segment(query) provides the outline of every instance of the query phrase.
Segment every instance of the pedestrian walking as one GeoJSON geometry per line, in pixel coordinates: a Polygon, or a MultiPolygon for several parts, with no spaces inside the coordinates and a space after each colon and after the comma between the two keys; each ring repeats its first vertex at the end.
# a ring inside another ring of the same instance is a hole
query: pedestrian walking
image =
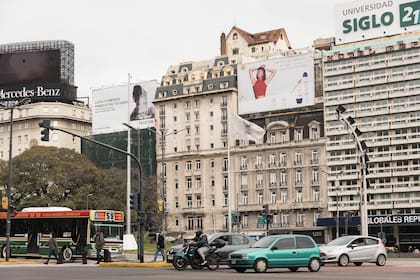
{"type": "Polygon", "coordinates": [[[101,256],[101,251],[103,250],[105,243],[103,233],[98,230],[97,229],[94,240],[95,241],[95,245],[97,260],[97,264],[101,263],[100,262],[101,256]]]}
{"type": "Polygon", "coordinates": [[[156,262],[158,255],[159,251],[161,253],[162,257],[162,261],[165,261],[165,254],[164,250],[165,246],[165,242],[164,235],[160,233],[158,235],[156,247],[155,251],[154,258],[153,262],[156,262]]]}
{"type": "Polygon", "coordinates": [[[57,255],[58,251],[58,245],[56,239],[56,237],[54,233],[52,233],[50,234],[50,238],[48,241],[48,245],[49,249],[48,254],[48,258],[45,264],[48,264],[51,257],[52,256],[53,256],[57,259],[56,260],[58,264],[58,259],[57,255]]]}

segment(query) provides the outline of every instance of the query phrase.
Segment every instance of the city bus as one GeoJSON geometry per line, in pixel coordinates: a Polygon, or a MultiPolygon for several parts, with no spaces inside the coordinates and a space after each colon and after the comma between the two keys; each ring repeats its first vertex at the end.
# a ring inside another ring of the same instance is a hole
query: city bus
{"type": "MultiPolygon", "coordinates": [[[[69,261],[73,258],[81,258],[84,250],[83,243],[86,243],[87,251],[87,257],[96,257],[96,253],[94,243],[94,236],[97,230],[101,231],[104,235],[105,243],[104,249],[108,249],[112,257],[119,257],[123,255],[123,243],[124,215],[122,211],[104,210],[75,210],[65,207],[30,207],[24,209],[20,212],[15,212],[11,215],[10,256],[44,257],[48,255],[48,242],[51,232],[55,234],[58,245],[64,261],[69,261]]],[[[1,257],[6,257],[6,224],[7,212],[0,212],[0,239],[1,257]]]]}

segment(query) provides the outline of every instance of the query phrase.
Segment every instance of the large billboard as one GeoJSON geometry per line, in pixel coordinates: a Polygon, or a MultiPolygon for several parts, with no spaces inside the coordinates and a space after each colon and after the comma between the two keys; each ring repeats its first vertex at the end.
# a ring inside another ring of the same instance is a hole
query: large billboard
{"type": "Polygon", "coordinates": [[[37,51],[13,53],[0,54],[0,86],[11,85],[16,85],[41,82],[46,83],[60,83],[60,50],[46,50],[44,51],[37,51]]]}
{"type": "Polygon", "coordinates": [[[301,107],[315,104],[314,77],[314,64],[312,52],[298,55],[289,56],[273,59],[246,64],[239,65],[238,70],[238,100],[239,98],[238,110],[239,114],[246,114],[301,107]]]}
{"type": "Polygon", "coordinates": [[[92,115],[92,126],[93,134],[100,134],[116,132],[127,130],[123,123],[127,123],[136,128],[141,128],[154,127],[154,107],[153,102],[156,90],[159,84],[156,80],[142,82],[132,83],[125,85],[96,89],[92,91],[93,104],[92,115]]]}
{"type": "Polygon", "coordinates": [[[340,44],[398,34],[420,29],[420,0],[415,1],[405,0],[362,0],[344,3],[336,5],[335,10],[335,32],[336,44],[340,44]]]}

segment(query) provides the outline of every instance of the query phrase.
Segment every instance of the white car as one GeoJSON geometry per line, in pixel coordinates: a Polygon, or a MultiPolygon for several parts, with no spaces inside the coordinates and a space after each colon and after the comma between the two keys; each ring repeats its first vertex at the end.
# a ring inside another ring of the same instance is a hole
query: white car
{"type": "Polygon", "coordinates": [[[321,258],[323,263],[336,263],[340,266],[347,266],[352,261],[356,266],[360,266],[364,262],[368,262],[375,263],[379,266],[385,266],[387,257],[386,248],[379,238],[367,236],[351,235],[353,236],[344,236],[336,239],[325,245],[320,246],[321,258]]]}

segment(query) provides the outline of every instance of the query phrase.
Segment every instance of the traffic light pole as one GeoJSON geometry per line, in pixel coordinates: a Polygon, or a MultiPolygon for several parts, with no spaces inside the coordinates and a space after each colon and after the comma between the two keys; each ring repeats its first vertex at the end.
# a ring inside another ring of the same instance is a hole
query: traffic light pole
{"type": "MultiPolygon", "coordinates": [[[[139,205],[139,223],[137,223],[138,231],[138,259],[142,264],[144,261],[144,217],[144,196],[143,187],[141,181],[142,172],[141,169],[141,165],[139,159],[133,154],[107,144],[98,141],[93,139],[78,135],[69,131],[63,129],[50,126],[46,127],[44,122],[40,122],[40,127],[47,128],[51,130],[55,130],[60,131],[73,136],[78,137],[84,140],[110,149],[129,156],[134,159],[137,165],[139,174],[138,186],[138,190],[140,198],[139,205]]],[[[128,216],[130,213],[127,213],[128,216]]]]}

